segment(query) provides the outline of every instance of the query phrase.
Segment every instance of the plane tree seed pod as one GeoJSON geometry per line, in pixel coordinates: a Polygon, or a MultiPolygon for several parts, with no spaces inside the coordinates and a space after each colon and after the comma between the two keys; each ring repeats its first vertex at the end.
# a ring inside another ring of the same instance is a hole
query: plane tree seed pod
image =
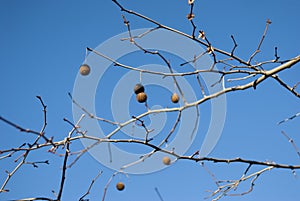
{"type": "Polygon", "coordinates": [[[116,185],[117,190],[121,191],[124,190],[125,186],[123,182],[118,182],[116,185]]]}
{"type": "Polygon", "coordinates": [[[147,101],[147,97],[146,93],[142,92],[140,94],[139,92],[136,96],[136,100],[140,103],[143,103],[147,101]]]}
{"type": "Polygon", "coordinates": [[[177,93],[173,93],[172,97],[171,98],[172,102],[174,103],[178,103],[180,98],[179,97],[177,93]]]}
{"type": "Polygon", "coordinates": [[[135,95],[136,94],[138,94],[145,91],[145,90],[143,85],[139,83],[140,84],[136,84],[134,88],[135,95]]]}
{"type": "Polygon", "coordinates": [[[81,75],[86,76],[90,73],[90,66],[86,64],[82,64],[80,67],[80,71],[79,69],[81,75]]]}
{"type": "Polygon", "coordinates": [[[162,162],[166,165],[170,165],[171,164],[171,160],[168,156],[164,156],[166,157],[163,157],[162,162]]]}

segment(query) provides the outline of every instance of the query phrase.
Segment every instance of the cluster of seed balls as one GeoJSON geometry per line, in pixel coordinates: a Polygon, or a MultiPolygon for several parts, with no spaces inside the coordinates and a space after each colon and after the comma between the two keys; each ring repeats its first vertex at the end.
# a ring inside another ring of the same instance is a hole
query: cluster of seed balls
{"type": "MultiPolygon", "coordinates": [[[[139,103],[143,103],[147,101],[147,94],[145,93],[145,89],[143,85],[139,83],[137,84],[136,84],[134,88],[134,92],[136,95],[136,99],[139,103]]],[[[177,93],[173,93],[171,97],[171,101],[174,103],[178,103],[179,101],[179,97],[177,93]]]]}
{"type": "Polygon", "coordinates": [[[146,95],[144,86],[141,84],[136,84],[134,88],[134,92],[136,95],[136,99],[138,102],[143,103],[147,101],[147,95],[146,95]]]}

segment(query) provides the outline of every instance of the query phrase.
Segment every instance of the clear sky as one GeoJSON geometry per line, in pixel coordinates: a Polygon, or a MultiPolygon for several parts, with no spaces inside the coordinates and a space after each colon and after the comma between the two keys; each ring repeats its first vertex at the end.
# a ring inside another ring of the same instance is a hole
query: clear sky
{"type": "MultiPolygon", "coordinates": [[[[0,87],[1,91],[0,106],[0,115],[27,128],[39,130],[43,124],[42,108],[35,96],[39,94],[47,105],[48,125],[45,134],[59,140],[65,139],[71,127],[62,120],[66,118],[72,120],[72,104],[67,93],[72,92],[80,64],[84,61],[86,47],[94,48],[109,38],[126,31],[119,8],[109,0],[70,1],[40,1],[36,0],[22,1],[1,0],[0,5],[0,56],[1,60],[0,87]]],[[[209,156],[223,158],[239,157],[261,161],[270,160],[280,163],[299,164],[300,160],[292,146],[280,133],[283,129],[300,147],[299,118],[278,126],[278,122],[299,112],[300,104],[299,100],[272,80],[266,80],[256,90],[250,89],[246,91],[232,93],[227,95],[227,109],[225,125],[220,140],[209,156]]],[[[283,60],[298,56],[300,43],[299,36],[300,2],[296,0],[253,1],[209,1],[195,0],[195,22],[198,28],[205,31],[210,41],[214,46],[230,51],[232,47],[231,34],[233,34],[239,46],[236,53],[245,60],[255,49],[263,32],[267,18],[272,21],[260,54],[255,58],[259,61],[273,59],[274,47],[277,46],[279,55],[283,60]]],[[[179,161],[164,170],[144,175],[117,175],[108,190],[106,200],[122,200],[126,201],[143,200],[147,201],[160,200],[154,189],[157,187],[165,201],[174,200],[187,200],[191,201],[202,200],[211,194],[206,190],[214,190],[216,186],[210,176],[199,164],[189,161],[179,161]],[[119,181],[126,183],[126,189],[119,193],[114,186],[119,181]]],[[[36,169],[29,165],[22,167],[14,176],[7,186],[11,192],[0,194],[0,200],[5,200],[36,196],[52,196],[51,190],[58,191],[63,158],[49,153],[45,149],[29,156],[31,161],[50,160],[50,165],[41,165],[36,169]]],[[[78,200],[86,191],[92,178],[93,179],[101,169],[103,173],[96,182],[87,198],[98,201],[102,198],[104,187],[114,171],[102,165],[87,153],[68,171],[63,200],[78,200]]],[[[241,197],[224,197],[223,200],[299,200],[300,196],[299,188],[300,184],[299,176],[294,177],[291,171],[274,169],[261,175],[256,182],[252,193],[241,197]]],[[[154,0],[150,1],[119,1],[126,7],[148,16],[164,24],[190,34],[191,26],[186,16],[189,12],[187,1],[165,1],[154,0]]],[[[34,136],[20,132],[0,121],[1,135],[0,150],[19,146],[24,142],[32,142],[34,136]]],[[[220,164],[206,163],[207,168],[220,180],[239,179],[248,165],[242,164],[220,164]]],[[[291,85],[300,81],[300,64],[279,75],[291,85]]],[[[203,106],[200,129],[195,140],[188,153],[192,153],[202,145],[201,126],[207,128],[206,106],[203,106]]],[[[5,170],[11,171],[16,164],[12,162],[16,158],[0,160],[0,178],[1,184],[6,177],[5,170]]],[[[133,29],[153,27],[152,24],[125,14],[133,29]]],[[[129,56],[133,61],[126,60],[127,64],[148,64],[144,61],[129,56]]],[[[71,145],[73,151],[83,149],[82,143],[78,142],[71,145]]],[[[100,89],[96,99],[107,101],[100,89]]],[[[117,79],[121,72],[110,73],[111,80],[117,79]]],[[[241,190],[247,190],[249,183],[241,185],[241,190]]],[[[113,83],[108,81],[103,87],[113,83]]],[[[259,170],[255,166],[251,171],[259,170]]]]}

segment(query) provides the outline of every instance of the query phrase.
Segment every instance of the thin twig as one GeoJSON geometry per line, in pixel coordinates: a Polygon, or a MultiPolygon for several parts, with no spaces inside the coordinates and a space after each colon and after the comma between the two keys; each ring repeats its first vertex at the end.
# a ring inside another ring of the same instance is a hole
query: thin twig
{"type": "Polygon", "coordinates": [[[278,125],[284,123],[297,117],[300,116],[300,112],[296,114],[281,121],[277,123],[278,125]]]}
{"type": "Polygon", "coordinates": [[[255,51],[250,57],[247,63],[250,64],[252,60],[256,55],[257,54],[260,52],[260,49],[263,42],[267,33],[269,25],[271,24],[271,21],[268,19],[266,23],[265,29],[263,34],[258,45],[257,49],[255,51]]]}
{"type": "Polygon", "coordinates": [[[155,187],[155,190],[160,200],[160,201],[164,201],[157,187],[155,187]]]}
{"type": "Polygon", "coordinates": [[[97,175],[91,182],[87,191],[82,197],[80,197],[79,201],[83,201],[83,198],[87,196],[89,194],[90,194],[91,189],[97,179],[102,175],[103,171],[100,171],[97,175]]]}
{"type": "Polygon", "coordinates": [[[231,52],[232,57],[234,54],[234,52],[238,45],[237,44],[235,40],[233,35],[231,35],[231,38],[234,44],[234,46],[231,52]]]}
{"type": "Polygon", "coordinates": [[[299,157],[300,157],[300,153],[298,148],[296,144],[293,139],[288,136],[284,131],[281,131],[282,136],[283,135],[288,139],[289,143],[291,143],[296,152],[299,157]]]}

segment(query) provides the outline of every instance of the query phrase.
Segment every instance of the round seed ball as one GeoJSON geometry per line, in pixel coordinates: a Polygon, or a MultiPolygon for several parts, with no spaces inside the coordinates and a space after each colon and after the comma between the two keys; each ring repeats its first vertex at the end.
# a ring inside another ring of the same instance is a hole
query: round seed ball
{"type": "Polygon", "coordinates": [[[90,69],[89,65],[85,64],[82,64],[80,67],[80,74],[84,76],[86,76],[90,73],[90,69]]]}
{"type": "Polygon", "coordinates": [[[118,182],[116,185],[117,190],[121,191],[124,190],[125,186],[123,182],[118,182]]]}
{"type": "Polygon", "coordinates": [[[170,165],[171,164],[171,160],[168,156],[164,156],[166,157],[163,157],[162,162],[166,165],[170,165]]]}
{"type": "Polygon", "coordinates": [[[147,98],[147,97],[146,93],[142,92],[140,94],[139,92],[136,96],[136,100],[140,103],[142,103],[146,102],[147,98]]]}
{"type": "Polygon", "coordinates": [[[174,103],[178,103],[180,98],[179,97],[177,93],[173,93],[172,97],[171,98],[172,102],[174,103]]]}
{"type": "Polygon", "coordinates": [[[140,84],[136,84],[134,88],[134,90],[135,94],[139,94],[140,93],[145,91],[143,90],[145,90],[143,85],[139,83],[140,84]]]}

